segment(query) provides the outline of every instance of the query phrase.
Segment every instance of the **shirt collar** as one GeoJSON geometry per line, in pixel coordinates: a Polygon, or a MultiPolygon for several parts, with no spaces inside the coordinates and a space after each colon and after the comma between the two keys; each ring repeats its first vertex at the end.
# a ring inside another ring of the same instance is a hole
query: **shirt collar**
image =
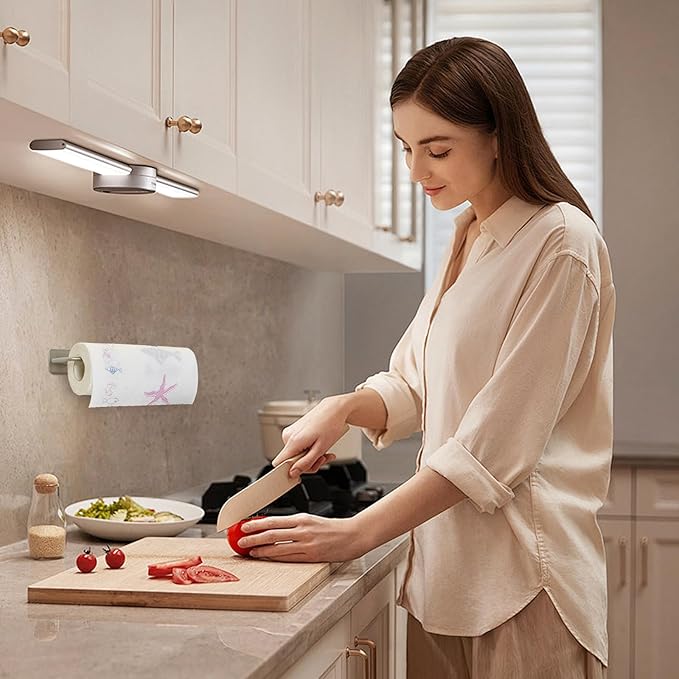
{"type": "MultiPolygon", "coordinates": [[[[512,196],[480,224],[480,232],[488,232],[491,236],[502,248],[506,247],[516,234],[543,206],[526,202],[516,196],[512,196]]],[[[457,228],[467,228],[476,216],[472,206],[471,205],[454,220],[457,228]]]]}

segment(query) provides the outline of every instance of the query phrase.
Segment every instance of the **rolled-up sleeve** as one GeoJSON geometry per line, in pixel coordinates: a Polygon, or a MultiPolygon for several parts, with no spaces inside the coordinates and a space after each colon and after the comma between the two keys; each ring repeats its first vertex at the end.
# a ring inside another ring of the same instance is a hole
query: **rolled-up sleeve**
{"type": "Polygon", "coordinates": [[[599,314],[599,295],[593,279],[584,262],[569,253],[559,253],[545,263],[528,284],[520,299],[499,353],[492,376],[470,403],[453,436],[431,454],[425,464],[445,477],[465,494],[479,511],[492,513],[514,498],[513,488],[526,479],[538,464],[556,424],[567,411],[582,388],[592,363],[596,345],[599,314]]]}
{"type": "Polygon", "coordinates": [[[371,376],[356,387],[355,392],[368,387],[380,395],[385,405],[387,413],[386,427],[381,430],[361,428],[376,449],[381,450],[397,440],[406,438],[421,429],[422,403],[419,377],[414,355],[412,339],[413,327],[417,320],[417,314],[397,344],[391,355],[388,371],[383,371],[371,376]]]}

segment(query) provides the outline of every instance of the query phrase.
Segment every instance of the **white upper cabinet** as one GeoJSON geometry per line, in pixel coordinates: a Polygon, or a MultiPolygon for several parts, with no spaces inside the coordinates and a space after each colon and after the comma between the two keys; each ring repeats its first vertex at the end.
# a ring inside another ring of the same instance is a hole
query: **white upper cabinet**
{"type": "MultiPolygon", "coordinates": [[[[9,44],[0,39],[0,108],[7,130],[0,181],[313,269],[352,272],[401,271],[421,268],[421,238],[412,243],[395,229],[389,233],[376,229],[377,101],[384,101],[385,80],[380,46],[387,27],[381,0],[69,0],[0,0],[0,28],[9,44]],[[133,164],[151,164],[163,175],[199,188],[198,200],[170,204],[167,197],[142,200],[93,193],[91,181],[63,182],[64,174],[47,170],[43,160],[25,156],[31,139],[62,138],[133,164]]],[[[379,200],[381,213],[389,198],[379,200]]]]}
{"type": "Polygon", "coordinates": [[[27,108],[66,123],[69,117],[69,33],[67,0],[1,0],[0,5],[0,32],[5,37],[0,37],[0,96],[27,108]]]}
{"type": "Polygon", "coordinates": [[[238,194],[244,197],[307,224],[313,224],[315,219],[314,193],[318,188],[318,141],[312,138],[310,123],[310,58],[308,0],[288,0],[284,3],[267,0],[240,0],[237,4],[237,133],[238,194]]]}
{"type": "Polygon", "coordinates": [[[341,205],[321,203],[323,216],[320,226],[331,233],[365,247],[371,247],[373,239],[373,182],[374,134],[373,113],[374,51],[372,45],[374,36],[372,3],[364,0],[315,0],[311,4],[311,45],[312,83],[311,98],[312,124],[317,125],[320,148],[320,166],[319,189],[323,194],[330,190],[340,192],[345,200],[341,205]]]}
{"type": "Polygon", "coordinates": [[[165,115],[177,118],[184,116],[200,121],[200,130],[195,134],[190,131],[182,132],[176,127],[171,128],[174,149],[173,168],[213,185],[231,191],[236,190],[235,123],[235,56],[236,0],[201,0],[200,4],[192,0],[175,0],[173,25],[174,105],[165,115]]]}
{"type": "Polygon", "coordinates": [[[171,115],[173,98],[172,67],[172,3],[159,0],[71,0],[71,124],[83,131],[167,166],[172,165],[172,143],[175,130],[165,130],[165,117],[171,115]]]}

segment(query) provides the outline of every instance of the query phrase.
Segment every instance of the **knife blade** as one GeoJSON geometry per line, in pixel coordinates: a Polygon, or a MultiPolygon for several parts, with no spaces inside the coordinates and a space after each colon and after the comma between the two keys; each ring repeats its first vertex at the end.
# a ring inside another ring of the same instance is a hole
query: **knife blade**
{"type": "Polygon", "coordinates": [[[289,474],[290,467],[306,453],[306,451],[298,455],[282,462],[260,478],[232,496],[223,504],[218,515],[216,532],[220,532],[232,525],[265,507],[301,482],[301,475],[291,478],[289,474]]]}

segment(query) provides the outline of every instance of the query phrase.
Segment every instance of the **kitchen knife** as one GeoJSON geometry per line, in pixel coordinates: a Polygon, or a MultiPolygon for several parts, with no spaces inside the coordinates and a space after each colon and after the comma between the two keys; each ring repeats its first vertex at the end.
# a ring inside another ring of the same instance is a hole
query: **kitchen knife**
{"type": "Polygon", "coordinates": [[[305,455],[306,451],[294,457],[285,460],[260,478],[232,496],[225,502],[220,510],[217,520],[217,532],[221,532],[230,526],[262,509],[301,482],[301,476],[290,478],[289,473],[290,467],[298,460],[305,455]]]}

